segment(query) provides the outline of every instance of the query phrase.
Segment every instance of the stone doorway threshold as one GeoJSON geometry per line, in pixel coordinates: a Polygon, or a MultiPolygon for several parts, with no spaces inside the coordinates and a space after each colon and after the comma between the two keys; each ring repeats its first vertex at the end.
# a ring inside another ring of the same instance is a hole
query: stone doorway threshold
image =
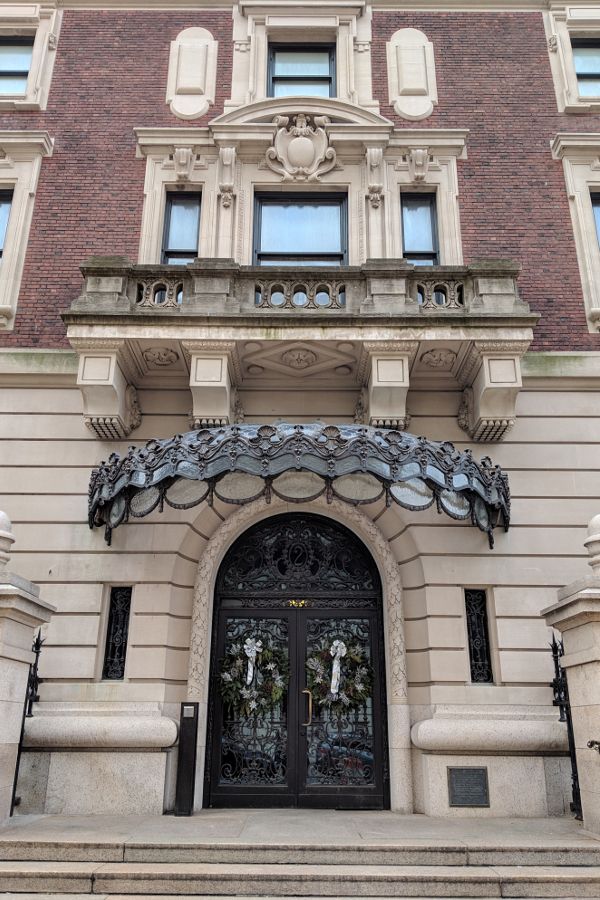
{"type": "Polygon", "coordinates": [[[492,856],[510,854],[513,864],[527,864],[526,857],[552,854],[554,864],[561,864],[555,857],[565,854],[562,864],[574,864],[575,855],[585,856],[584,864],[600,864],[600,838],[588,832],[572,818],[484,818],[478,817],[434,818],[423,815],[402,815],[387,811],[284,810],[280,809],[244,810],[221,809],[201,811],[192,817],[115,815],[17,815],[0,828],[0,860],[19,859],[19,847],[24,854],[35,843],[38,860],[47,848],[49,858],[57,859],[57,851],[65,859],[139,860],[151,849],[154,859],[166,862],[184,861],[200,853],[205,861],[218,861],[226,855],[229,861],[239,852],[258,851],[265,862],[270,861],[270,849],[280,858],[281,851],[315,855],[337,861],[349,852],[366,851],[369,856],[385,858],[392,850],[397,859],[399,851],[411,856],[411,862],[425,854],[428,864],[480,864],[492,856]]]}
{"type": "Polygon", "coordinates": [[[389,812],[339,812],[327,810],[206,810],[191,818],[116,815],[88,816],[29,815],[15,818],[0,830],[0,900],[84,900],[92,895],[97,900],[168,900],[185,894],[189,900],[218,896],[278,900],[285,897],[324,898],[392,897],[433,898],[600,898],[600,841],[571,819],[435,819],[420,815],[404,816],[389,812]]]}

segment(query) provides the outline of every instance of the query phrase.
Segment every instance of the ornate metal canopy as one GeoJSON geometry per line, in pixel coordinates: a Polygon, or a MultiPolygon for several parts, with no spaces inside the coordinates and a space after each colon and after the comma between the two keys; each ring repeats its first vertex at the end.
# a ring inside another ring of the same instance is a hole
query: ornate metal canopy
{"type": "Polygon", "coordinates": [[[410,510],[425,510],[435,502],[439,513],[443,511],[455,519],[468,519],[487,535],[493,548],[493,530],[498,522],[509,529],[510,499],[507,475],[487,458],[475,462],[470,451],[458,451],[450,442],[436,442],[395,430],[382,430],[359,425],[287,424],[274,425],[237,425],[197,430],[165,440],[153,440],[121,457],[115,453],[92,472],[89,490],[89,527],[105,525],[108,544],[112,530],[131,517],[142,517],[165,504],[177,509],[186,509],[217,498],[226,503],[242,505],[264,495],[268,502],[273,494],[287,501],[302,503],[325,494],[329,501],[333,496],[351,504],[369,504],[384,496],[388,506],[393,503],[410,510]]]}

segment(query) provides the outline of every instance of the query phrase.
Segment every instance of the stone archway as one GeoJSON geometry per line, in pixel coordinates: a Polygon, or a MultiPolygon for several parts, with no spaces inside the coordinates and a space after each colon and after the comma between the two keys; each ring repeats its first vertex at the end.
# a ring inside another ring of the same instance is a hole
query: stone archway
{"type": "Polygon", "coordinates": [[[210,647],[214,590],[219,567],[228,548],[249,527],[262,519],[287,511],[315,512],[338,521],[350,529],[366,546],[376,563],[382,583],[388,712],[388,733],[390,772],[390,801],[392,809],[405,813],[411,812],[413,806],[410,746],[410,720],[407,699],[407,684],[401,584],[397,564],[387,541],[375,523],[363,512],[336,499],[329,503],[323,498],[304,504],[291,504],[275,499],[268,505],[263,497],[235,511],[215,532],[200,558],[193,599],[188,678],[188,699],[200,703],[195,808],[201,809],[207,725],[207,708],[210,662],[210,647]]]}

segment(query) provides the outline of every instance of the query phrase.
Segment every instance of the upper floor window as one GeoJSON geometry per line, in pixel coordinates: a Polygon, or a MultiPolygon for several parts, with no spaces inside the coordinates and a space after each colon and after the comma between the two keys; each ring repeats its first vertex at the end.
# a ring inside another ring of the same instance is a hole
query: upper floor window
{"type": "Polygon", "coordinates": [[[591,196],[592,206],[593,210],[597,236],[600,244],[600,193],[592,192],[590,196],[591,196]]]}
{"type": "Polygon", "coordinates": [[[436,197],[434,193],[402,193],[401,198],[403,249],[403,256],[407,262],[416,265],[437,265],[439,261],[438,239],[437,234],[436,197]]]}
{"type": "Polygon", "coordinates": [[[336,93],[335,76],[335,49],[334,45],[312,44],[303,45],[269,44],[269,50],[267,95],[271,97],[300,96],[334,97],[336,93]]]}
{"type": "Polygon", "coordinates": [[[34,37],[22,36],[24,37],[0,37],[0,96],[25,96],[33,52],[34,37]]]}
{"type": "Polygon", "coordinates": [[[5,242],[8,223],[12,201],[13,193],[12,191],[1,190],[0,193],[0,258],[1,260],[4,250],[5,242]]]}
{"type": "Polygon", "coordinates": [[[183,192],[168,192],[166,201],[164,234],[161,263],[183,265],[192,262],[198,255],[201,193],[183,192]]]}
{"type": "Polygon", "coordinates": [[[256,265],[337,266],[347,263],[347,226],[346,197],[338,195],[323,195],[317,196],[295,195],[283,196],[279,194],[257,196],[255,222],[254,260],[256,265]]]}
{"type": "Polygon", "coordinates": [[[572,48],[574,65],[577,81],[579,96],[584,97],[600,97],[600,40],[586,39],[572,39],[572,48]]]}

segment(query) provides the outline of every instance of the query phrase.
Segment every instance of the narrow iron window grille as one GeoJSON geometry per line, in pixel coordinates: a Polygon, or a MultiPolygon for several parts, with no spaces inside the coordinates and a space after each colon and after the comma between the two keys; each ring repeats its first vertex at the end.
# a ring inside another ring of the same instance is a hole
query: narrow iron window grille
{"type": "Polygon", "coordinates": [[[465,589],[466,616],[470,663],[471,681],[475,683],[494,683],[488,626],[487,605],[487,596],[485,590],[477,589],[465,589]]]}
{"type": "Polygon", "coordinates": [[[132,591],[132,587],[111,587],[108,622],[102,678],[106,680],[123,680],[124,676],[132,591]]]}

